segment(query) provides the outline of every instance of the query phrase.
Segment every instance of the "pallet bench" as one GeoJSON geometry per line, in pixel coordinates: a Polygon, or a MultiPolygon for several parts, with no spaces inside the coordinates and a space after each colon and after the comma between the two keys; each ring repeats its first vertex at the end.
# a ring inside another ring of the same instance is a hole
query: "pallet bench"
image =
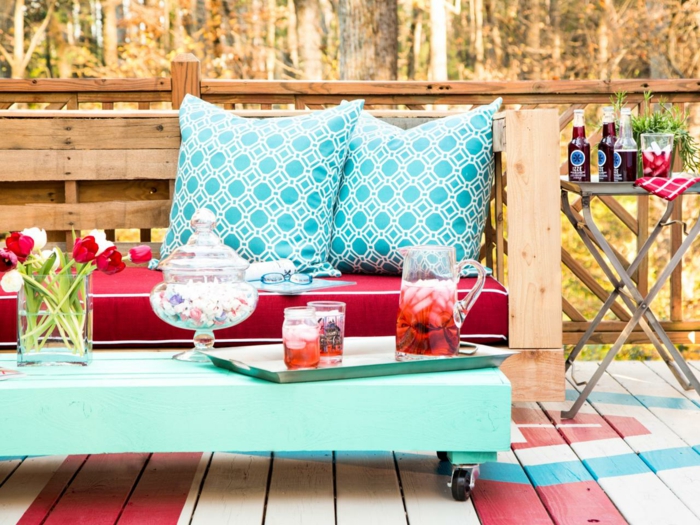
{"type": "MultiPolygon", "coordinates": [[[[180,141],[177,111],[69,111],[8,111],[0,113],[0,232],[36,226],[52,231],[51,240],[63,244],[70,243],[70,230],[138,228],[142,233],[141,241],[150,241],[150,229],[167,227],[180,141]]],[[[507,271],[509,296],[508,318],[509,334],[508,347],[519,352],[502,366],[513,386],[513,401],[555,401],[564,399],[564,377],[562,339],[559,188],[559,129],[557,112],[553,108],[523,111],[505,111],[494,122],[494,146],[497,169],[495,187],[496,213],[492,220],[496,248],[495,273],[502,282],[507,271]],[[501,209],[506,174],[502,172],[502,155],[507,159],[508,214],[505,220],[501,209]]],[[[407,128],[439,115],[420,111],[383,111],[375,114],[407,128]]],[[[263,111],[238,111],[240,115],[260,117],[290,115],[298,112],[263,111]]]]}

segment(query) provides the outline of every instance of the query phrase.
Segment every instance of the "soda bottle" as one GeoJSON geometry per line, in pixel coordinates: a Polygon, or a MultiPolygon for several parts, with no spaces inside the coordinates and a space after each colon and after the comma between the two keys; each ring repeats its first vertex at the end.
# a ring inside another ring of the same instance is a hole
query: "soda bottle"
{"type": "Polygon", "coordinates": [[[603,127],[602,131],[603,135],[598,147],[598,182],[612,182],[615,180],[614,175],[615,171],[614,164],[614,148],[616,141],[616,135],[614,117],[614,109],[611,105],[603,109],[603,127]]]}
{"type": "Polygon", "coordinates": [[[615,182],[634,182],[637,178],[637,168],[638,152],[637,145],[633,137],[631,122],[631,110],[624,107],[621,111],[619,137],[615,143],[614,150],[614,166],[615,170],[614,179],[615,182]]]}
{"type": "Polygon", "coordinates": [[[584,114],[584,110],[575,110],[574,115],[572,141],[568,144],[568,155],[569,181],[574,182],[590,182],[590,145],[586,139],[585,133],[584,114]]]}

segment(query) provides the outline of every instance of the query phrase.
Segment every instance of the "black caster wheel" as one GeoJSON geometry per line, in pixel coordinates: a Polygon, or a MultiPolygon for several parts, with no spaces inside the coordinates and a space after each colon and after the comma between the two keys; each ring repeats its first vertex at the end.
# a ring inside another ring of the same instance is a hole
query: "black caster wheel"
{"type": "Polygon", "coordinates": [[[466,467],[456,467],[453,471],[450,485],[453,498],[457,501],[465,501],[469,499],[472,491],[479,476],[479,465],[466,467]]]}
{"type": "Polygon", "coordinates": [[[470,497],[471,491],[469,484],[470,477],[467,471],[462,469],[458,469],[453,473],[451,481],[451,490],[453,498],[457,501],[465,501],[470,497]]]}
{"type": "Polygon", "coordinates": [[[437,456],[441,462],[448,462],[449,460],[447,454],[447,452],[443,451],[437,451],[437,456]]]}

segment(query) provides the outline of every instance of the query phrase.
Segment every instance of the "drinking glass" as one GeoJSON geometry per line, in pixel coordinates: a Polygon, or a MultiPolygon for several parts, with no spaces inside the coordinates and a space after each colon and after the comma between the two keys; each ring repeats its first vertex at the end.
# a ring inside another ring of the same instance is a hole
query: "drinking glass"
{"type": "Polygon", "coordinates": [[[665,177],[667,178],[671,176],[671,161],[674,139],[674,134],[654,133],[643,133],[641,137],[643,176],[648,177],[665,177]]]}
{"type": "Polygon", "coordinates": [[[345,326],[345,319],[346,303],[337,301],[313,301],[306,305],[314,308],[318,317],[320,336],[320,361],[322,365],[329,365],[340,364],[342,361],[345,326]]]}

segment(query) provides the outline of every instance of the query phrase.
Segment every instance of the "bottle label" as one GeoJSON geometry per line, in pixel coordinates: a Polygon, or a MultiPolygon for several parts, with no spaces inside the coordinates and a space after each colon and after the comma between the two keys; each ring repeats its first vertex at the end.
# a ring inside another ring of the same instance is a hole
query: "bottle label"
{"type": "Polygon", "coordinates": [[[622,160],[620,155],[618,152],[614,152],[614,168],[617,169],[621,166],[622,160]]]}
{"type": "Polygon", "coordinates": [[[599,150],[598,151],[598,164],[599,168],[603,167],[607,159],[605,154],[603,151],[599,150]]]}
{"type": "Polygon", "coordinates": [[[585,155],[580,151],[576,150],[571,153],[570,160],[572,165],[578,167],[582,166],[584,164],[585,160],[585,155]]]}

